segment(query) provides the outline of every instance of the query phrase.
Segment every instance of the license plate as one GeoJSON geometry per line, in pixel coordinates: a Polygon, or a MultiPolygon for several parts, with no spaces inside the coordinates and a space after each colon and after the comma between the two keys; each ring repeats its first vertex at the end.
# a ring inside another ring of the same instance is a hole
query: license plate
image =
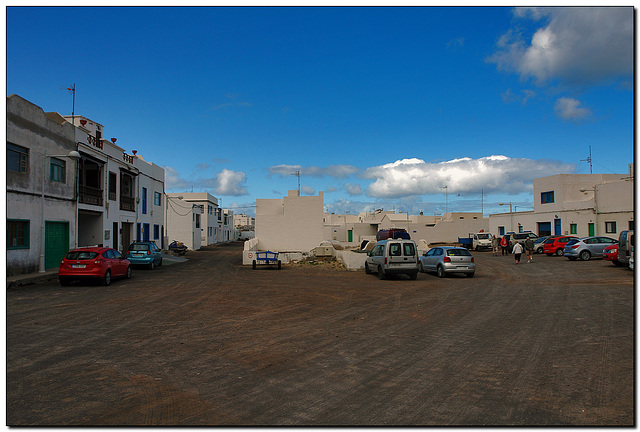
{"type": "Polygon", "coordinates": [[[141,253],[134,253],[133,256],[140,257],[144,255],[141,253]]]}
{"type": "Polygon", "coordinates": [[[468,269],[468,266],[457,266],[458,269],[468,269]]]}
{"type": "Polygon", "coordinates": [[[78,264],[74,265],[71,265],[71,268],[86,268],[86,265],[82,264],[78,264]]]}

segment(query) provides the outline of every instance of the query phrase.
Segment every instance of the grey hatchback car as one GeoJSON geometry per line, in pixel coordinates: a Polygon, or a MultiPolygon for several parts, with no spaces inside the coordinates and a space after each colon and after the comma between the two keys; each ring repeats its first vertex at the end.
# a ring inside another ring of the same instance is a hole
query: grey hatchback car
{"type": "Polygon", "coordinates": [[[419,258],[419,272],[436,272],[439,277],[443,277],[449,274],[453,274],[460,273],[464,274],[468,277],[474,277],[476,269],[474,259],[472,255],[466,248],[458,247],[452,247],[445,246],[441,247],[435,247],[431,249],[419,258]]]}
{"type": "Polygon", "coordinates": [[[594,236],[571,240],[564,246],[564,256],[573,261],[579,259],[586,261],[593,257],[602,257],[604,249],[608,246],[619,243],[618,241],[612,238],[600,236],[594,236]]]}

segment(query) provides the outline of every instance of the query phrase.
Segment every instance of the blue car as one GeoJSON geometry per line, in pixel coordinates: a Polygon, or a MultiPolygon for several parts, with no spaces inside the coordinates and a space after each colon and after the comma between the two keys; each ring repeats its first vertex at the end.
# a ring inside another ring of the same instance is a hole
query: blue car
{"type": "Polygon", "coordinates": [[[160,248],[159,249],[153,241],[140,241],[132,243],[126,253],[126,258],[134,265],[144,265],[151,269],[162,265],[162,254],[160,248]]]}

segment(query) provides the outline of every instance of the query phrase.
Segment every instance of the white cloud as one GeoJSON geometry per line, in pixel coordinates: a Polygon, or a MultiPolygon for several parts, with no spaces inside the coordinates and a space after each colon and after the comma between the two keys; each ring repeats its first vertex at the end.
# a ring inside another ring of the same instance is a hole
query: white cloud
{"type": "Polygon", "coordinates": [[[165,188],[167,191],[178,190],[185,190],[190,187],[190,183],[186,180],[180,176],[179,172],[175,169],[169,166],[164,166],[165,174],[165,188]]]}
{"type": "Polygon", "coordinates": [[[500,154],[476,159],[466,157],[438,163],[428,163],[419,159],[406,159],[367,169],[362,177],[375,180],[368,188],[367,195],[378,198],[393,198],[417,195],[442,193],[442,189],[445,185],[449,193],[479,192],[483,188],[485,193],[498,192],[514,193],[531,192],[533,179],[561,173],[572,173],[575,169],[575,165],[546,160],[512,159],[500,154]]]}
{"type": "Polygon", "coordinates": [[[363,193],[361,185],[357,184],[353,184],[347,183],[346,185],[345,183],[345,188],[348,194],[353,195],[360,195],[363,193]]]}
{"type": "Polygon", "coordinates": [[[301,193],[309,195],[315,195],[315,189],[309,186],[301,186],[301,193]]]}
{"type": "Polygon", "coordinates": [[[523,79],[534,78],[538,84],[544,84],[552,80],[558,80],[564,84],[577,85],[606,83],[612,79],[631,76],[633,72],[633,7],[551,7],[549,8],[523,8],[515,10],[515,17],[540,21],[541,25],[528,40],[517,31],[509,31],[498,40],[498,52],[486,60],[496,64],[500,70],[513,71],[519,73],[523,79]]]}
{"type": "Polygon", "coordinates": [[[592,113],[590,109],[581,106],[581,102],[575,99],[566,97],[562,97],[557,100],[555,104],[554,109],[557,115],[561,118],[567,120],[577,121],[585,119],[591,117],[592,113]]]}
{"type": "Polygon", "coordinates": [[[216,193],[223,195],[229,195],[234,196],[247,195],[247,189],[242,185],[246,180],[246,173],[242,172],[238,172],[226,169],[224,169],[216,175],[217,183],[216,193]]]}

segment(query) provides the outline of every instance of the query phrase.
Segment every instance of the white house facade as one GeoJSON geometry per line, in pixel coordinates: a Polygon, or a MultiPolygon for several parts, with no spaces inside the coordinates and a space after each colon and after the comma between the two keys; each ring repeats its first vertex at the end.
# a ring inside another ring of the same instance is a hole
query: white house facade
{"type": "Polygon", "coordinates": [[[77,159],[67,156],[76,150],[73,127],[50,113],[46,113],[38,106],[16,95],[10,95],[7,99],[6,112],[7,168],[6,172],[7,264],[7,276],[37,272],[56,267],[70,248],[76,246],[76,180],[77,159]]]}
{"type": "Polygon", "coordinates": [[[77,149],[81,156],[79,167],[78,222],[78,246],[104,246],[113,248],[124,252],[133,241],[154,241],[161,249],[167,246],[163,244],[164,234],[164,168],[146,161],[141,155],[126,153],[124,149],[116,144],[117,138],[103,139],[104,127],[100,124],[82,116],[63,116],[66,121],[74,123],[77,149]]]}
{"type": "Polygon", "coordinates": [[[632,165],[629,174],[563,174],[546,177],[534,180],[534,207],[533,211],[516,212],[511,204],[505,202],[505,208],[509,208],[509,212],[490,215],[490,232],[500,235],[510,232],[532,231],[540,236],[557,235],[575,235],[579,237],[594,236],[608,236],[616,239],[621,231],[634,228],[634,186],[632,165]]]}

